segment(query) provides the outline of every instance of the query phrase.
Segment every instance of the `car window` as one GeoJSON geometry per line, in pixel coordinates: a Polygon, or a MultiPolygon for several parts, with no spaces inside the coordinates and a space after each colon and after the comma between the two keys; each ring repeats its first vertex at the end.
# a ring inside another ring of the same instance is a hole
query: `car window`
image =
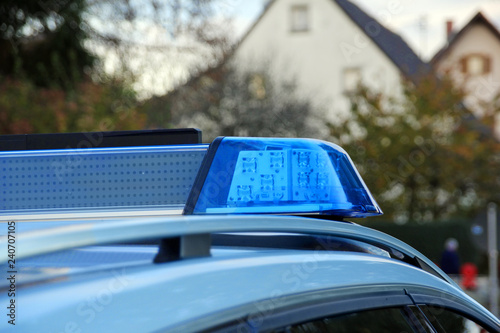
{"type": "Polygon", "coordinates": [[[488,332],[479,324],[457,313],[436,305],[428,305],[424,306],[419,306],[427,318],[435,328],[438,333],[483,333],[488,332]]]}
{"type": "Polygon", "coordinates": [[[409,319],[402,308],[384,308],[347,314],[338,316],[324,318],[289,326],[281,329],[272,331],[278,333],[317,333],[321,332],[350,333],[371,333],[416,332],[408,322],[409,319]]]}

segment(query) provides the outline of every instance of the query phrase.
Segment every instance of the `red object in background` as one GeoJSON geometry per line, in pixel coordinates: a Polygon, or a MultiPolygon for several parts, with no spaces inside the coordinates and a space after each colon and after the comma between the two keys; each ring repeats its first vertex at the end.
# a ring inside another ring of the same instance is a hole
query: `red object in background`
{"type": "Polygon", "coordinates": [[[461,267],[462,283],[462,287],[468,290],[473,290],[477,288],[477,275],[478,271],[476,266],[474,264],[470,263],[464,263],[461,267]]]}

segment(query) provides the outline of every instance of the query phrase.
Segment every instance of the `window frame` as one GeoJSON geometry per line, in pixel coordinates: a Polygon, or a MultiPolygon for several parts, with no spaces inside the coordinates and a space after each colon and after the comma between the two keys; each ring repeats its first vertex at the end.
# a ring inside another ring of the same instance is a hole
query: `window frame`
{"type": "MultiPolygon", "coordinates": [[[[341,295],[335,296],[331,299],[317,302],[306,301],[302,304],[300,304],[283,309],[277,309],[267,314],[251,314],[245,318],[241,318],[238,320],[206,331],[221,333],[224,332],[241,332],[243,327],[243,331],[250,331],[255,330],[259,332],[265,332],[276,329],[303,322],[311,321],[323,318],[343,315],[368,310],[373,310],[398,307],[413,306],[414,304],[410,296],[401,291],[366,292],[361,295],[357,295],[350,297],[346,295],[341,295]],[[251,324],[252,318],[258,318],[259,323],[258,328],[251,324]]],[[[285,300],[286,296],[277,299],[278,303],[285,300]]]]}
{"type": "Polygon", "coordinates": [[[311,30],[310,10],[308,4],[295,4],[290,7],[290,33],[298,33],[307,32],[311,30]],[[305,24],[299,21],[305,20],[305,24]],[[298,15],[302,15],[299,19],[298,15]]]}
{"type": "MultiPolygon", "coordinates": [[[[430,328],[435,329],[420,307],[438,304],[446,309],[475,322],[490,332],[497,332],[498,328],[495,323],[466,305],[452,299],[451,295],[437,296],[420,293],[416,294],[410,293],[406,289],[367,293],[350,297],[345,295],[341,296],[335,296],[327,300],[315,302],[305,301],[301,304],[282,309],[280,308],[274,309],[267,314],[250,313],[245,317],[205,330],[211,332],[240,332],[244,331],[259,332],[266,332],[310,321],[319,320],[323,318],[347,315],[351,313],[389,308],[402,308],[405,318],[416,332],[425,332],[430,328]],[[251,320],[256,320],[260,325],[252,325],[251,320]],[[414,317],[419,310],[421,316],[414,317]],[[419,320],[416,328],[415,319],[419,320]]],[[[277,298],[278,303],[287,297],[277,298]]]]}
{"type": "Polygon", "coordinates": [[[460,69],[463,74],[473,77],[485,75],[491,73],[491,57],[487,55],[479,53],[470,53],[460,58],[460,69]],[[471,59],[480,59],[482,62],[482,71],[475,73],[471,72],[470,63],[471,59]]]}
{"type": "MultiPolygon", "coordinates": [[[[475,311],[458,300],[453,299],[448,297],[444,297],[434,296],[423,294],[411,294],[416,306],[434,306],[438,305],[449,311],[453,312],[477,323],[490,332],[497,332],[499,329],[495,323],[495,322],[490,319],[479,312],[475,311]]],[[[429,320],[427,321],[431,324],[429,320]]]]}

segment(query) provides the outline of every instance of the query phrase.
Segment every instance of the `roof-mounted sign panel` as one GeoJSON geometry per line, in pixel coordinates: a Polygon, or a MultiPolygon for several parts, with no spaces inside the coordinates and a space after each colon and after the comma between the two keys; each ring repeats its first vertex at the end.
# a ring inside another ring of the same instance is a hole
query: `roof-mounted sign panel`
{"type": "Polygon", "coordinates": [[[221,137],[215,140],[210,147],[187,202],[184,214],[257,214],[261,213],[274,214],[306,214],[311,213],[344,217],[364,217],[383,214],[370,193],[346,152],[335,144],[312,139],[251,138],[221,137]]]}
{"type": "Polygon", "coordinates": [[[70,219],[96,216],[121,217],[135,214],[141,216],[181,213],[208,146],[201,144],[201,131],[196,129],[163,129],[157,130],[17,135],[5,135],[0,137],[0,217],[15,216],[18,220],[21,215],[36,219],[59,218],[63,216],[70,219]]]}
{"type": "Polygon", "coordinates": [[[208,145],[189,145],[75,149],[24,151],[0,152],[0,215],[47,213],[104,209],[124,210],[131,209],[174,209],[182,211],[207,149],[208,145]]]}

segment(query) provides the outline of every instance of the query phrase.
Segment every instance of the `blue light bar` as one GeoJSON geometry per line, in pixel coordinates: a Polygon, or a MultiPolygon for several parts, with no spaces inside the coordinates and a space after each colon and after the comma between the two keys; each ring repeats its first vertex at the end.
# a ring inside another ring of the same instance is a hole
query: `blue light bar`
{"type": "Polygon", "coordinates": [[[182,210],[209,145],[190,145],[73,149],[49,150],[15,151],[0,152],[0,215],[56,212],[91,211],[98,209],[153,209],[182,210]]]}
{"type": "Polygon", "coordinates": [[[187,202],[184,214],[236,214],[241,213],[302,214],[313,213],[333,215],[343,217],[364,217],[383,214],[367,188],[346,152],[336,144],[310,139],[245,138],[223,137],[215,140],[210,147],[187,202]]]}

